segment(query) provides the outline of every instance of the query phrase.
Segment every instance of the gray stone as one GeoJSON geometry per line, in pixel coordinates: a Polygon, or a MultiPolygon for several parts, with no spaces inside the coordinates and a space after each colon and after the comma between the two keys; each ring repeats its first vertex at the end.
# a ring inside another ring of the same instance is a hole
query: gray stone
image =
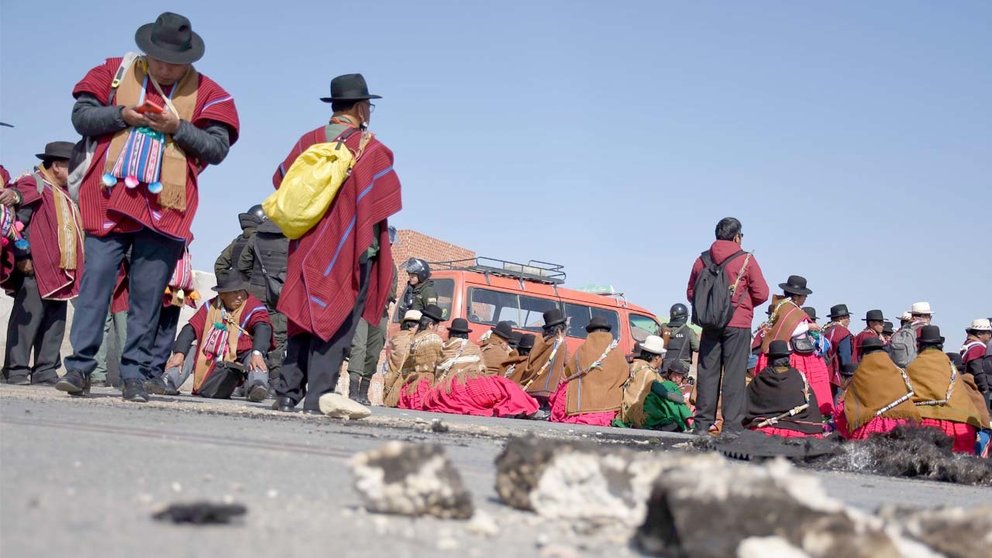
{"type": "Polygon", "coordinates": [[[913,511],[890,508],[880,511],[881,516],[908,536],[951,558],[971,558],[992,556],[992,506],[986,506],[969,509],[955,508],[942,508],[933,510],[913,511]]]}
{"type": "Polygon", "coordinates": [[[898,544],[884,529],[880,520],[851,509],[828,497],[816,478],[798,473],[782,458],[763,466],[746,465],[711,459],[698,459],[692,465],[668,468],[657,478],[649,501],[647,518],[636,534],[636,543],[646,554],[676,558],[719,558],[736,555],[739,545],[745,540],[756,537],[778,537],[811,557],[822,558],[843,556],[847,558],[896,558],[903,555],[898,544]]]}
{"type": "Polygon", "coordinates": [[[419,445],[391,442],[378,449],[357,454],[351,463],[355,487],[368,511],[411,516],[433,516],[446,519],[469,519],[473,513],[472,497],[466,490],[461,477],[439,445],[419,445]]]}

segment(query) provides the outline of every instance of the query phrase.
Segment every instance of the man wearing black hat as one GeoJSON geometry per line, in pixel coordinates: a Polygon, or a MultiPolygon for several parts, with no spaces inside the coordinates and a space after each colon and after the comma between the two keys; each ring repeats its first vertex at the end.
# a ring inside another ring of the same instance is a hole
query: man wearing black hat
{"type": "Polygon", "coordinates": [[[183,384],[191,371],[194,375],[193,394],[211,398],[229,398],[237,385],[245,384],[245,398],[254,402],[262,401],[268,394],[268,369],[264,356],[272,348],[272,327],[264,304],[247,292],[247,283],[236,272],[218,275],[218,283],[213,289],[218,295],[200,307],[180,333],[175,342],[172,355],[166,364],[166,374],[173,385],[177,387],[183,384]],[[195,355],[189,355],[195,340],[197,344],[195,355]],[[217,324],[223,324],[223,329],[218,329],[217,324]]]}
{"type": "Polygon", "coordinates": [[[122,259],[130,249],[128,335],[120,365],[125,400],[147,401],[141,368],[150,363],[152,332],[159,320],[162,294],[186,243],[192,240],[191,226],[198,206],[198,176],[208,165],[221,163],[240,134],[238,115],[231,95],[192,66],[204,54],[204,42],[185,17],[167,11],[135,32],[135,42],[144,54],[110,58],[88,72],[74,88],[73,126],[85,139],[71,169],[70,192],[77,192],[85,232],[86,269],[70,335],[74,353],[65,361],[67,373],[55,387],[72,395],[85,394],[103,336],[103,326],[122,259]]]}
{"type": "Polygon", "coordinates": [[[286,172],[300,156],[314,144],[336,141],[356,155],[354,165],[321,220],[305,235],[290,245],[287,274],[277,309],[287,316],[289,327],[287,351],[277,392],[279,409],[289,411],[303,400],[304,410],[319,411],[319,396],[334,391],[342,363],[353,339],[360,317],[371,324],[378,323],[389,298],[394,273],[387,218],[401,209],[401,186],[393,167],[393,153],[367,130],[374,106],[370,101],[381,97],[369,93],[364,77],[360,73],[335,77],[331,82],[331,95],[320,100],[330,103],[333,113],[329,123],[304,134],[275,172],[272,183],[278,190],[286,172]]]}
{"type": "Polygon", "coordinates": [[[511,357],[511,350],[509,346],[509,340],[514,332],[513,332],[511,323],[507,321],[500,321],[491,330],[489,336],[485,341],[482,347],[482,355],[487,372],[491,374],[498,374],[501,370],[505,361],[511,357]]]}
{"type": "Polygon", "coordinates": [[[239,222],[242,232],[227,245],[215,261],[215,275],[219,275],[233,270],[237,271],[241,255],[248,245],[250,240],[255,236],[257,229],[267,218],[260,204],[256,204],[243,213],[239,214],[239,222]]]}
{"type": "Polygon", "coordinates": [[[885,321],[882,310],[874,310],[870,310],[866,313],[866,317],[862,320],[866,322],[866,328],[855,336],[853,342],[853,351],[856,365],[859,358],[861,347],[866,339],[873,338],[881,339],[881,335],[884,328],[885,321]]]}
{"type": "Polygon", "coordinates": [[[83,271],[83,241],[78,208],[66,192],[68,160],[73,146],[71,142],[58,141],[47,144],[44,152],[37,155],[42,162],[33,172],[18,179],[9,190],[16,194],[17,219],[25,226],[22,239],[12,244],[12,251],[16,261],[14,272],[4,279],[3,288],[14,294],[14,302],[8,325],[3,375],[10,384],[54,384],[58,379],[57,372],[61,364],[60,351],[64,336],[67,306],[66,301],[76,296],[79,291],[79,280],[83,271]]]}
{"type": "Polygon", "coordinates": [[[856,361],[853,356],[853,336],[849,329],[850,321],[850,313],[846,304],[839,304],[831,307],[829,315],[831,322],[824,327],[823,333],[830,344],[830,349],[826,357],[827,363],[831,372],[831,384],[833,385],[835,394],[846,385],[857,366],[856,361]]]}

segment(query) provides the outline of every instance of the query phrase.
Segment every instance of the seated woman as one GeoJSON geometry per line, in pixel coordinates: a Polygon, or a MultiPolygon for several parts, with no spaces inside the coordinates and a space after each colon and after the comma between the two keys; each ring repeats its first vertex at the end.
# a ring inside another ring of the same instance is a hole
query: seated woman
{"type": "Polygon", "coordinates": [[[518,368],[523,369],[525,368],[531,352],[535,344],[535,336],[531,334],[520,334],[514,352],[500,365],[500,375],[509,379],[518,373],[518,368]]]}
{"type": "Polygon", "coordinates": [[[542,336],[537,339],[526,363],[518,366],[509,378],[519,384],[528,394],[537,399],[542,408],[549,410],[549,398],[555,391],[565,374],[565,364],[568,359],[568,348],[565,338],[567,320],[563,312],[556,307],[543,313],[542,336]]]}
{"type": "Polygon", "coordinates": [[[166,363],[165,380],[177,389],[185,382],[192,370],[194,378],[192,394],[212,398],[229,398],[238,385],[246,384],[246,398],[254,402],[263,401],[268,395],[268,369],[264,356],[274,348],[271,324],[266,306],[247,291],[248,284],[236,272],[218,277],[218,285],[212,289],[219,294],[202,306],[182,329],[175,342],[172,355],[166,363]],[[190,363],[186,361],[194,341],[198,342],[195,357],[190,363]]]}
{"type": "Polygon", "coordinates": [[[549,400],[551,408],[551,421],[600,426],[609,426],[621,408],[623,393],[622,387],[629,375],[626,359],[620,350],[616,350],[617,344],[611,333],[612,328],[602,317],[592,317],[585,329],[588,334],[584,343],[580,346],[575,355],[566,362],[565,376],[549,400]]]}
{"type": "MultiPolygon", "coordinates": [[[[807,288],[807,280],[800,276],[790,276],[786,282],[778,286],[783,289],[784,295],[776,297],[772,304],[772,309],[768,328],[762,339],[762,353],[767,353],[770,343],[777,340],[788,342],[792,352],[790,365],[800,371],[815,394],[821,414],[825,416],[832,416],[833,408],[833,401],[830,383],[830,373],[823,357],[817,354],[815,345],[810,333],[821,328],[801,309],[811,291],[807,288]]],[[[756,370],[760,371],[766,369],[769,359],[766,354],[760,354],[758,360],[756,370]]]]}
{"type": "Polygon", "coordinates": [[[790,364],[792,353],[787,342],[782,340],[775,340],[769,346],[767,355],[770,365],[759,372],[747,387],[747,410],[744,422],[745,427],[769,435],[788,437],[822,437],[824,431],[822,418],[815,394],[803,375],[790,364]]]}
{"type": "Polygon", "coordinates": [[[923,427],[933,427],[941,430],[953,439],[954,452],[974,454],[978,432],[982,425],[978,411],[970,398],[957,370],[943,351],[943,339],[938,326],[928,325],[920,329],[918,340],[919,355],[905,368],[915,392],[913,401],[922,418],[921,423],[923,427]]]}
{"type": "Polygon", "coordinates": [[[655,335],[648,335],[644,342],[640,343],[640,352],[634,358],[630,365],[628,378],[623,385],[623,394],[620,412],[613,422],[614,426],[638,428],[651,428],[646,423],[647,417],[645,411],[644,404],[654,382],[660,382],[664,380],[660,372],[660,368],[666,352],[663,338],[655,335]]]}
{"type": "Polygon", "coordinates": [[[443,357],[437,368],[435,386],[426,399],[425,410],[436,412],[482,416],[511,417],[535,415],[539,408],[538,402],[524,392],[520,386],[501,375],[490,373],[483,358],[480,348],[467,338],[471,330],[466,319],[454,319],[448,329],[449,337],[443,346],[443,357]]]}
{"type": "Polygon", "coordinates": [[[416,410],[425,410],[425,401],[434,385],[435,371],[443,356],[443,342],[440,336],[436,333],[438,324],[443,320],[443,310],[435,305],[428,305],[422,312],[417,332],[413,337],[408,355],[401,370],[400,391],[397,408],[416,410]]]}
{"type": "Polygon", "coordinates": [[[403,366],[409,353],[411,344],[422,315],[419,310],[408,310],[404,315],[398,332],[390,338],[386,346],[386,358],[385,365],[386,371],[383,381],[383,406],[396,407],[399,399],[403,366]]]}
{"type": "Polygon", "coordinates": [[[839,434],[847,439],[862,440],[873,434],[888,432],[901,425],[911,423],[919,424],[922,418],[912,400],[914,392],[907,373],[896,365],[885,350],[881,339],[871,336],[862,343],[859,363],[846,390],[842,395],[835,419],[839,434]]]}

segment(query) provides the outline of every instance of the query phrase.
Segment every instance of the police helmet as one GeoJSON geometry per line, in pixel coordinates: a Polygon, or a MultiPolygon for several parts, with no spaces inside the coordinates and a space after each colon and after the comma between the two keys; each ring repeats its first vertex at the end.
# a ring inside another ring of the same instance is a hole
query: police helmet
{"type": "Polygon", "coordinates": [[[409,274],[417,276],[420,282],[424,282],[430,277],[431,273],[430,268],[427,262],[418,258],[410,258],[404,263],[403,267],[409,274]]]}
{"type": "Polygon", "coordinates": [[[255,217],[260,221],[266,221],[267,217],[261,204],[255,204],[248,209],[246,213],[255,217]]]}
{"type": "Polygon", "coordinates": [[[670,319],[675,320],[688,317],[688,310],[687,306],[681,303],[677,303],[672,305],[670,309],[670,319]]]}

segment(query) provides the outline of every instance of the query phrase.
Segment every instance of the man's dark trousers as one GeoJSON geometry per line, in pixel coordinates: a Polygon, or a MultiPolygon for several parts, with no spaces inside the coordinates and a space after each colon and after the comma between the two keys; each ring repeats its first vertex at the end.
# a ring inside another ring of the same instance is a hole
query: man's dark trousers
{"type": "Polygon", "coordinates": [[[370,260],[359,265],[359,291],[353,310],[327,342],[311,333],[303,333],[291,336],[287,342],[286,357],[280,373],[281,379],[275,390],[278,397],[287,397],[296,403],[304,400],[304,410],[319,411],[319,399],[322,395],[335,391],[343,362],[349,352],[358,323],[364,310],[368,289],[372,261],[370,260]]]}
{"type": "Polygon", "coordinates": [[[58,370],[61,365],[60,353],[65,330],[67,305],[66,300],[46,300],[41,298],[35,277],[24,277],[21,287],[15,295],[13,308],[9,319],[3,372],[10,382],[18,382],[30,377],[32,383],[53,383],[58,380],[58,370]],[[33,368],[30,363],[31,356],[35,357],[33,368]]]}
{"type": "Polygon", "coordinates": [[[743,429],[742,424],[746,411],[746,371],[751,342],[751,333],[749,329],[728,327],[721,330],[704,330],[701,337],[697,376],[696,412],[694,418],[693,431],[705,434],[715,421],[718,401],[722,393],[722,413],[724,421],[723,431],[739,431],[743,429]]]}
{"type": "Polygon", "coordinates": [[[181,306],[168,306],[161,309],[157,327],[150,330],[153,336],[152,347],[152,360],[147,368],[143,370],[143,376],[149,379],[163,375],[166,363],[171,356],[182,308],[181,306]]]}
{"type": "Polygon", "coordinates": [[[96,367],[95,356],[103,340],[104,323],[121,262],[130,247],[129,288],[129,307],[127,319],[127,338],[122,350],[120,372],[122,380],[145,380],[143,370],[150,368],[153,361],[153,345],[161,311],[163,294],[184,247],[184,242],[164,236],[148,229],[144,228],[136,233],[112,233],[103,237],[87,236],[85,240],[85,267],[70,334],[73,354],[65,360],[65,368],[89,376],[96,367]]]}

